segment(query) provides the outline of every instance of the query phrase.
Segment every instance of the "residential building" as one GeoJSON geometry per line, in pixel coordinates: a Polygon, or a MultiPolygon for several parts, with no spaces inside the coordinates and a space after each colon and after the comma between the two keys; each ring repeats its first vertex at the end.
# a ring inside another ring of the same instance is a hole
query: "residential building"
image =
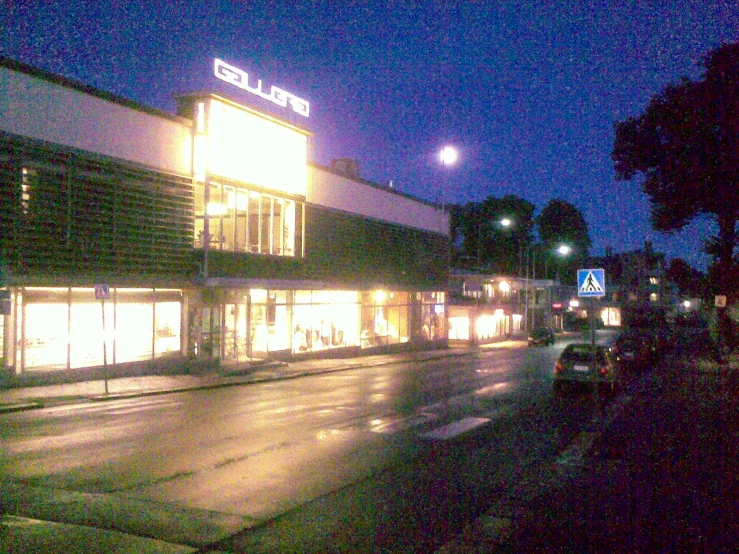
{"type": "Polygon", "coordinates": [[[607,248],[605,256],[592,259],[592,267],[601,267],[605,270],[606,280],[606,296],[603,300],[612,310],[603,321],[616,321],[620,324],[626,325],[641,324],[644,320],[651,321],[655,318],[664,319],[666,313],[673,309],[674,299],[666,282],[665,275],[666,266],[664,253],[655,252],[651,241],[645,241],[643,249],[614,254],[611,248],[607,248]]]}

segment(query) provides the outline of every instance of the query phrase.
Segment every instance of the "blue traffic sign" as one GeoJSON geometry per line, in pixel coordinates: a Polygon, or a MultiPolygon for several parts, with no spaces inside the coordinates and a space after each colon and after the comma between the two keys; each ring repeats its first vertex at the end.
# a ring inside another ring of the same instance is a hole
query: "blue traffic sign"
{"type": "Polygon", "coordinates": [[[95,284],[94,288],[95,290],[95,299],[106,300],[110,298],[109,290],[109,284],[95,284]]]}
{"type": "Polygon", "coordinates": [[[579,297],[601,297],[605,295],[605,274],[604,269],[579,269],[577,272],[578,294],[579,297]]]}

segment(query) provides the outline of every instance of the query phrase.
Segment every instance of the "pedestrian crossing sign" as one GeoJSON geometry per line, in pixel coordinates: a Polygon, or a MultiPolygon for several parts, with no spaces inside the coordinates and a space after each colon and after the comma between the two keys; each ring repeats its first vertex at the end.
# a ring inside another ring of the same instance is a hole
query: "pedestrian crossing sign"
{"type": "Polygon", "coordinates": [[[599,297],[605,295],[605,274],[604,269],[580,269],[577,271],[578,293],[578,297],[599,297]]]}

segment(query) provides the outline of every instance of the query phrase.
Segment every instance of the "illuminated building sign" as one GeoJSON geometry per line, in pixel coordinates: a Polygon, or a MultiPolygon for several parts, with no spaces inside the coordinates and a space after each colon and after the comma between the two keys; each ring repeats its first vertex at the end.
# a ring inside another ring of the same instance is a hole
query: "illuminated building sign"
{"type": "Polygon", "coordinates": [[[201,165],[200,159],[207,157],[207,169],[212,177],[223,177],[292,195],[305,196],[307,183],[307,134],[294,127],[280,124],[253,111],[217,98],[212,98],[209,107],[207,143],[195,144],[195,160],[201,165]]]}
{"type": "Polygon", "coordinates": [[[221,60],[216,58],[214,65],[214,75],[218,78],[231,84],[239,88],[261,97],[282,107],[288,107],[288,102],[293,111],[305,117],[309,117],[309,102],[273,85],[267,93],[262,90],[262,81],[258,78],[256,86],[249,86],[249,75],[245,72],[221,60]]]}

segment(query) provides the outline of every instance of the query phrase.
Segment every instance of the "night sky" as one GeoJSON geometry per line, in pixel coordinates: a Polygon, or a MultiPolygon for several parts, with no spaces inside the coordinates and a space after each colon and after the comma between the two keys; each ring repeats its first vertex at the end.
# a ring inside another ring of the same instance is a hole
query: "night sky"
{"type": "Polygon", "coordinates": [[[683,76],[698,78],[702,56],[721,43],[739,40],[739,3],[735,1],[603,2],[530,1],[508,2],[262,2],[14,1],[0,2],[0,54],[171,113],[175,111],[175,94],[195,90],[217,90],[282,117],[283,109],[213,78],[213,58],[218,57],[270,85],[276,85],[310,102],[310,117],[290,120],[315,133],[311,140],[310,160],[327,165],[336,157],[358,159],[361,177],[380,183],[392,180],[398,190],[432,201],[463,202],[514,194],[534,203],[539,211],[552,198],[562,198],[579,208],[587,220],[595,256],[611,245],[616,253],[641,248],[647,239],[670,258],[678,256],[703,269],[707,263],[698,239],[713,229],[710,221],[699,221],[671,238],[650,230],[648,201],[637,182],[615,182],[611,159],[614,122],[640,114],[652,96],[683,76]],[[437,154],[448,143],[460,149],[459,163],[444,170],[437,154]]]}

